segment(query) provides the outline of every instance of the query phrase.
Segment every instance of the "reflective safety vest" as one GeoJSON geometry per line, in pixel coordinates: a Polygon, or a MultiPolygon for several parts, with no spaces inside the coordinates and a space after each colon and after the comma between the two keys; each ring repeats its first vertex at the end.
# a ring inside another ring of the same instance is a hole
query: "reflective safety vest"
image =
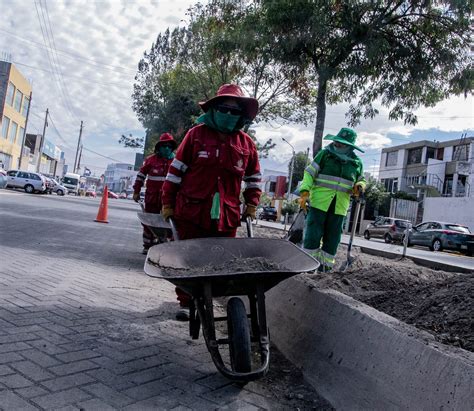
{"type": "Polygon", "coordinates": [[[303,181],[299,192],[306,191],[310,192],[310,206],[327,212],[334,198],[336,198],[335,210],[335,214],[340,215],[346,215],[349,207],[352,190],[354,185],[359,182],[365,187],[366,183],[363,174],[363,164],[359,157],[353,153],[351,161],[343,161],[326,149],[322,149],[316,156],[310,165],[305,169],[303,181]]]}

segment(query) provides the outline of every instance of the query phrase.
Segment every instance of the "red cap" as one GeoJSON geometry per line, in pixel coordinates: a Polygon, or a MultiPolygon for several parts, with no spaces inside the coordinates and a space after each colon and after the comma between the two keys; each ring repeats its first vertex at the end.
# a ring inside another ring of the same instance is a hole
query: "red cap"
{"type": "Polygon", "coordinates": [[[171,144],[173,147],[173,151],[177,146],[177,144],[173,137],[170,133],[163,133],[160,137],[158,142],[157,142],[155,146],[155,150],[161,145],[166,144],[164,143],[171,144]]]}

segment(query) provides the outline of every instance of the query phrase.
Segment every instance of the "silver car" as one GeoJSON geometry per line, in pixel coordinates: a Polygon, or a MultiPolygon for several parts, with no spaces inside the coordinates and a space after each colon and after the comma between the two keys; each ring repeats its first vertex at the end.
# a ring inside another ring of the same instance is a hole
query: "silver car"
{"type": "Polygon", "coordinates": [[[37,173],[19,170],[11,170],[7,172],[7,188],[19,188],[23,189],[26,193],[43,192],[45,191],[46,187],[45,179],[41,174],[37,173]]]}
{"type": "Polygon", "coordinates": [[[67,194],[68,194],[68,189],[62,185],[57,182],[56,180],[51,178],[52,179],[50,179],[53,185],[52,190],[52,192],[54,192],[58,195],[63,196],[67,194]]]}

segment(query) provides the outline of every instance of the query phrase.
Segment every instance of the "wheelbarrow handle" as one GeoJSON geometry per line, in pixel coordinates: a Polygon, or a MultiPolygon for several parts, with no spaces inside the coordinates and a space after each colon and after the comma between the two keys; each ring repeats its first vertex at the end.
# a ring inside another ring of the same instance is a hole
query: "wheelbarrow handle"
{"type": "Polygon", "coordinates": [[[247,234],[249,238],[252,238],[253,236],[253,231],[252,220],[250,216],[247,216],[245,220],[246,222],[247,230],[247,234]]]}
{"type": "Polygon", "coordinates": [[[144,202],[143,200],[139,200],[139,202],[138,202],[141,208],[142,212],[145,212],[144,202]]]}
{"type": "Polygon", "coordinates": [[[175,222],[173,218],[171,216],[168,220],[168,221],[170,225],[174,241],[179,241],[179,237],[178,232],[176,228],[175,222]]]}

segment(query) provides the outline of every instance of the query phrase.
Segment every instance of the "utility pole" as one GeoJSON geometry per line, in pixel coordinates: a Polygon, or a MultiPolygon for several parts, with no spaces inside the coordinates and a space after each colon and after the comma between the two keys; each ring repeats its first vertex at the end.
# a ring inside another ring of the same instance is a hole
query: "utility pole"
{"type": "Polygon", "coordinates": [[[83,121],[81,121],[80,129],[77,146],[75,158],[74,167],[73,171],[75,174],[78,167],[78,159],[79,151],[81,147],[82,134],[83,126],[83,121]]]}
{"type": "Polygon", "coordinates": [[[42,154],[43,144],[44,146],[46,127],[47,129],[48,124],[47,122],[49,113],[49,109],[47,107],[46,111],[44,123],[43,132],[40,140],[40,144],[38,152],[38,157],[36,169],[36,173],[40,171],[40,167],[42,154]]]}
{"type": "Polygon", "coordinates": [[[81,143],[79,154],[77,165],[77,171],[81,170],[80,169],[80,165],[82,154],[83,145],[81,143]]]}
{"type": "Polygon", "coordinates": [[[29,102],[25,123],[24,132],[23,132],[21,148],[19,160],[18,169],[21,170],[22,168],[23,151],[24,151],[26,136],[27,128],[29,117],[31,105],[32,97],[32,92],[31,90],[29,98],[29,102]]]}
{"type": "Polygon", "coordinates": [[[282,140],[288,144],[292,149],[292,157],[290,161],[290,172],[288,189],[287,194],[287,200],[290,200],[291,188],[293,176],[294,163],[295,157],[295,150],[292,144],[288,142],[285,138],[282,138],[282,140]]]}

